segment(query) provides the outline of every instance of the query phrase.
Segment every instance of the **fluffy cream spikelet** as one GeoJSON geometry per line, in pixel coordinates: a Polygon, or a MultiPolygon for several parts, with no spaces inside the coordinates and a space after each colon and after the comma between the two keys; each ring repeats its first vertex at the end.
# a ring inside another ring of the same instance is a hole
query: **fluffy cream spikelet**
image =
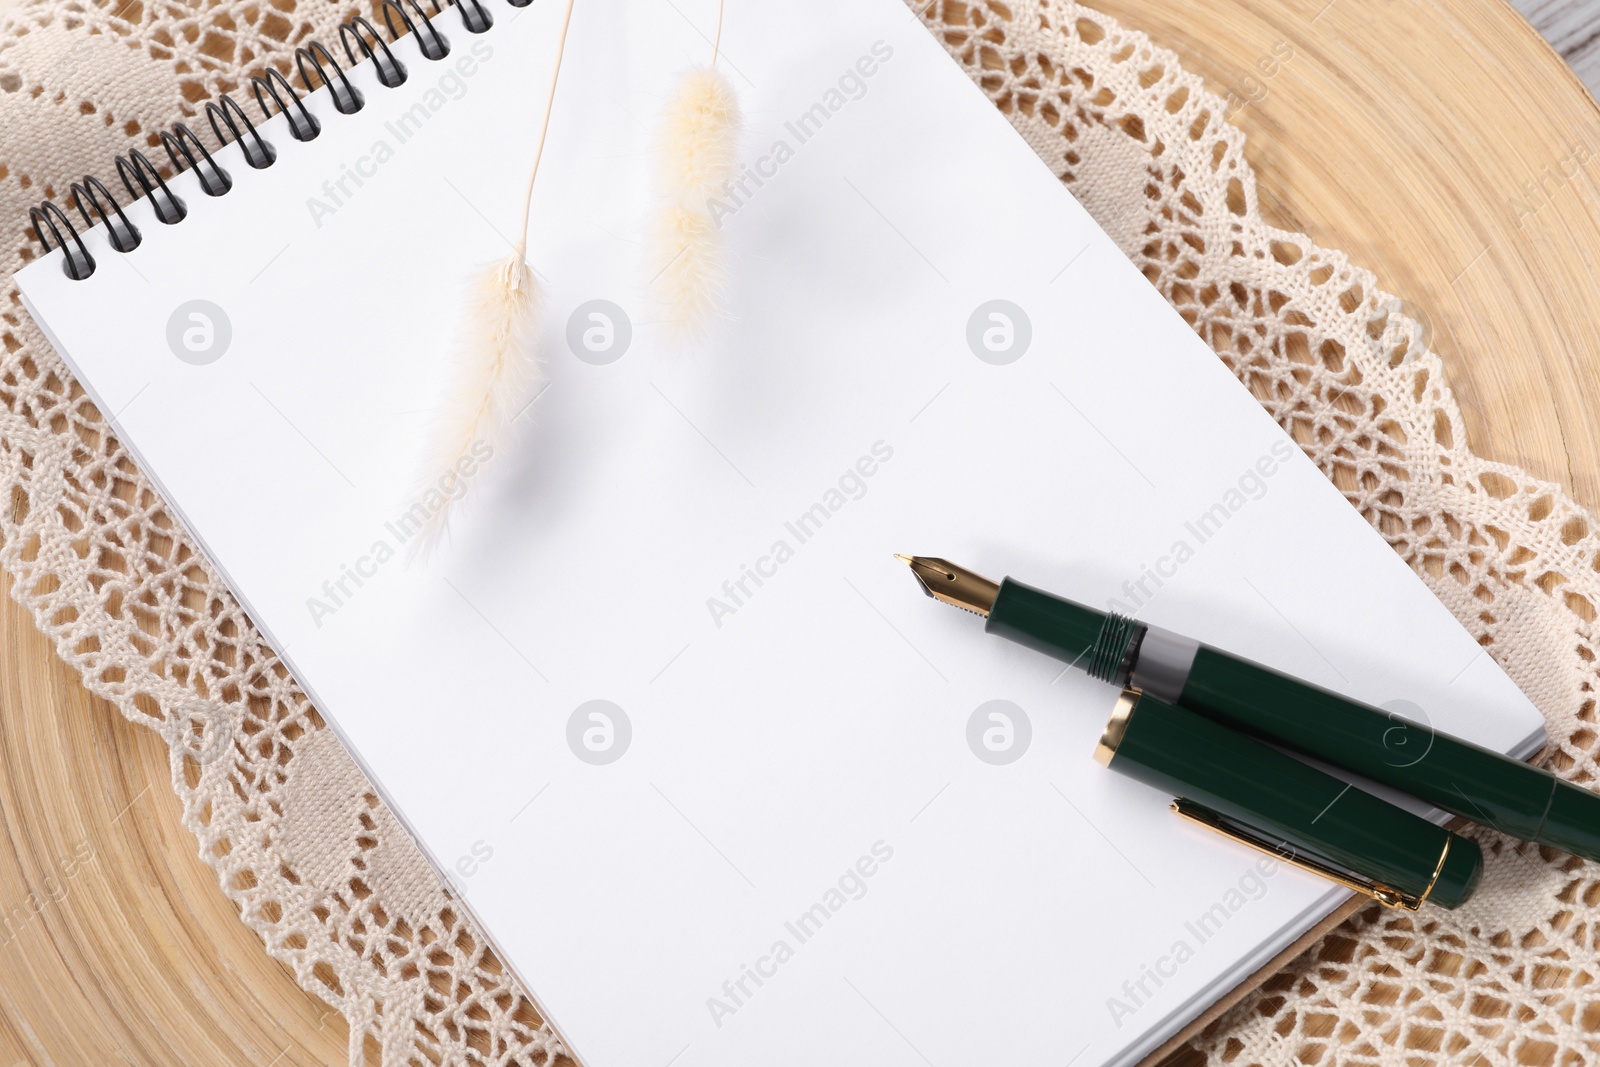
{"type": "Polygon", "coordinates": [[[658,318],[673,339],[682,342],[697,340],[722,313],[729,275],[726,246],[711,202],[727,195],[727,188],[738,175],[738,153],[741,122],[737,94],[725,75],[716,67],[695,67],[681,74],[664,108],[655,160],[657,206],[648,228],[648,264],[651,294],[658,318]]]}

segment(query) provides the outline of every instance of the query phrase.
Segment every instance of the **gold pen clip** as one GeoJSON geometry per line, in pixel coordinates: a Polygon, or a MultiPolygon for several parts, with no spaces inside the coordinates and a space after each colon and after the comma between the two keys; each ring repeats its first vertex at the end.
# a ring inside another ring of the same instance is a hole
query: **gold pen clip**
{"type": "Polygon", "coordinates": [[[1392,908],[1415,912],[1427,898],[1443,869],[1449,850],[1448,838],[1426,890],[1419,896],[1410,896],[1398,890],[1374,881],[1361,879],[1313,858],[1301,856],[1285,845],[1276,845],[1225,819],[1215,812],[1178,797],[1170,804],[1170,810],[1185,819],[1264,854],[1325,878],[1392,908]]]}

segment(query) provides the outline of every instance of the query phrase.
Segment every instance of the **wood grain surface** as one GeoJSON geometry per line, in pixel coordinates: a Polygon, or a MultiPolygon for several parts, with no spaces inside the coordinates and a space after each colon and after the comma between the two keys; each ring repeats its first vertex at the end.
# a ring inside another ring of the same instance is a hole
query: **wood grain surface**
{"type": "MultiPolygon", "coordinates": [[[[1600,288],[1594,278],[1600,259],[1600,109],[1557,55],[1501,0],[1104,0],[1099,7],[1177,52],[1219,92],[1237,94],[1268,219],[1347,252],[1423,315],[1461,403],[1474,449],[1564,485],[1592,511],[1600,504],[1600,421],[1591,416],[1600,386],[1600,288]],[[1267,76],[1258,64],[1281,41],[1294,51],[1267,76]]],[[[0,624],[0,910],[28,917],[0,930],[0,1065],[241,1065],[285,1067],[345,1062],[343,1022],[297,986],[237,918],[180,822],[163,744],[85,692],[10,597],[6,578],[0,624]]]]}
{"type": "Polygon", "coordinates": [[[1600,91],[1600,5],[1591,0],[1511,0],[1515,7],[1527,17],[1531,23],[1563,56],[1592,92],[1600,91]]]}
{"type": "Polygon", "coordinates": [[[297,1067],[344,1064],[347,1032],[342,1019],[296,985],[287,969],[271,959],[219,889],[214,872],[198,858],[196,841],[181,824],[181,807],[171,790],[166,747],[153,732],[130,724],[109,704],[90,696],[11,597],[8,574],[0,584],[0,855],[0,1065],[51,1067],[206,1067],[210,1065],[297,1067]]]}
{"type": "Polygon", "coordinates": [[[1306,233],[1376,273],[1380,284],[1421,311],[1464,414],[1469,441],[1480,455],[1521,466],[1538,477],[1562,483],[1590,511],[1600,506],[1600,420],[1593,416],[1600,378],[1600,107],[1545,41],[1503,0],[1106,0],[1096,6],[1176,52],[1217,91],[1248,102],[1233,118],[1249,135],[1247,155],[1259,176],[1263,214],[1276,225],[1306,233]],[[1286,41],[1295,54],[1266,78],[1257,63],[1286,41]]]}

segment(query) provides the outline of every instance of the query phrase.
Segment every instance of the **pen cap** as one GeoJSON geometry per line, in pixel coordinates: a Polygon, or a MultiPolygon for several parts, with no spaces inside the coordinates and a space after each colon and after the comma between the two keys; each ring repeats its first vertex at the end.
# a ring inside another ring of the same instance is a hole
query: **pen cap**
{"type": "Polygon", "coordinates": [[[1481,879],[1482,857],[1477,844],[1203,716],[1131,690],[1125,692],[1095,754],[1100,763],[1249,830],[1257,846],[1277,851],[1291,861],[1312,860],[1352,877],[1336,879],[1360,889],[1362,883],[1409,897],[1406,907],[1425,900],[1453,909],[1471,897],[1481,879]]]}

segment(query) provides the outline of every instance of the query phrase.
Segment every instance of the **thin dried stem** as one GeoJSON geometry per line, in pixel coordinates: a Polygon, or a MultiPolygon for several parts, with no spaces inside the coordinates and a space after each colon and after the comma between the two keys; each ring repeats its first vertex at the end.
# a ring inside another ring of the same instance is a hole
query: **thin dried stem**
{"type": "Polygon", "coordinates": [[[567,0],[558,41],[556,59],[552,72],[540,129],[535,156],[526,187],[522,215],[515,252],[515,259],[520,262],[525,258],[527,248],[532,196],[549,129],[556,89],[561,69],[567,36],[575,0],[567,0]]]}
{"type": "Polygon", "coordinates": [[[716,67],[720,52],[720,42],[722,34],[725,0],[719,0],[718,5],[716,26],[713,43],[713,51],[711,61],[711,66],[716,67]]]}

